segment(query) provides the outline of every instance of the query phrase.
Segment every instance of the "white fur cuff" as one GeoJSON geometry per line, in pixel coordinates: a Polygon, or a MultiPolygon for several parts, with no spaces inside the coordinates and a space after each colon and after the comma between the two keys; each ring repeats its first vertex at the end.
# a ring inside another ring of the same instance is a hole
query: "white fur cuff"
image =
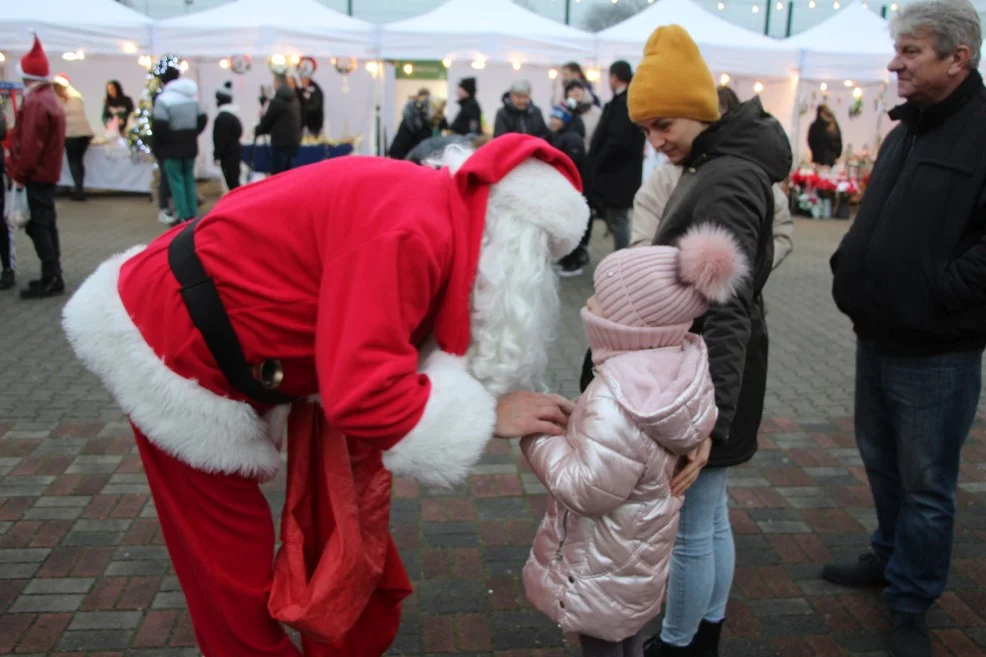
{"type": "Polygon", "coordinates": [[[465,359],[436,350],[426,358],[422,372],[428,376],[431,383],[431,393],[420,421],[410,433],[383,455],[384,465],[396,475],[412,476],[425,485],[439,487],[451,487],[464,481],[483,454],[486,444],[493,436],[496,420],[496,398],[466,371],[465,359]]]}

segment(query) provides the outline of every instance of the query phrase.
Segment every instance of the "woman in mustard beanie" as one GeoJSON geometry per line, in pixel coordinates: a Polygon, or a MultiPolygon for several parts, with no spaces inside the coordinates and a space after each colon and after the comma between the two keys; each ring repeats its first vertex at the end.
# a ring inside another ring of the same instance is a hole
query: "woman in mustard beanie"
{"type": "Polygon", "coordinates": [[[698,224],[711,222],[733,236],[750,266],[750,274],[738,285],[736,296],[707,310],[691,327],[708,343],[710,368],[719,415],[711,434],[695,451],[684,457],[672,482],[673,493],[685,496],[670,571],[662,633],[647,643],[646,657],[716,656],[735,566],[735,552],[728,514],[726,486],[727,468],[746,462],[755,454],[766,384],[767,334],[761,294],[772,266],[773,183],[786,179],[792,164],[791,146],[780,124],[764,110],[758,97],[742,104],[720,118],[716,84],[694,41],[680,25],[658,27],[649,39],[628,92],[628,112],[655,149],[666,155],[671,164],[682,165],[684,172],[666,209],[652,244],[662,246],[674,244],[698,224]]]}

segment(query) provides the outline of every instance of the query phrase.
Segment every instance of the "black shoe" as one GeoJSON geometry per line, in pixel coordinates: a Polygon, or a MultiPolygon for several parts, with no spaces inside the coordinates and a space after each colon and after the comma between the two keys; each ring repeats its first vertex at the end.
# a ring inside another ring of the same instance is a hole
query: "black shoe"
{"type": "Polygon", "coordinates": [[[87,201],[87,196],[84,190],[76,190],[71,193],[70,199],[73,201],[87,201]]]}
{"type": "Polygon", "coordinates": [[[894,625],[890,638],[890,657],[931,657],[931,645],[929,633],[924,613],[914,614],[893,611],[894,625]]]}
{"type": "Polygon", "coordinates": [[[689,646],[680,647],[671,645],[663,642],[658,633],[644,642],[644,657],[703,657],[703,653],[698,650],[695,638],[689,646]]]}
{"type": "Polygon", "coordinates": [[[853,587],[883,587],[887,585],[884,573],[887,565],[882,562],[870,551],[860,556],[856,564],[842,563],[828,564],[824,566],[821,574],[822,578],[837,584],[853,587]]]}
{"type": "Polygon", "coordinates": [[[20,299],[39,299],[57,296],[63,294],[65,290],[63,279],[59,276],[42,279],[38,286],[33,287],[29,287],[20,291],[20,299]]]}
{"type": "Polygon", "coordinates": [[[15,285],[16,281],[15,271],[8,269],[4,269],[0,275],[0,290],[4,290],[11,289],[15,285]]]}
{"type": "Polygon", "coordinates": [[[699,657],[719,657],[719,644],[724,621],[713,623],[702,619],[697,633],[693,639],[692,645],[696,650],[695,654],[699,657]]]}

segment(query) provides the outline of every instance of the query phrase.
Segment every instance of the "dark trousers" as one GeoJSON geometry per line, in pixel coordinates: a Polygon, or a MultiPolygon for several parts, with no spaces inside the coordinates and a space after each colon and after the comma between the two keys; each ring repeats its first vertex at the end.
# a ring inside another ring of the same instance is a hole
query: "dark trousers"
{"type": "Polygon", "coordinates": [[[56,185],[49,183],[28,183],[26,186],[28,203],[30,212],[30,219],[25,228],[26,232],[32,241],[41,264],[42,279],[47,279],[61,276],[59,236],[56,221],[55,197],[56,185]]]}
{"type": "Polygon", "coordinates": [[[272,161],[271,164],[271,175],[275,175],[291,169],[291,162],[297,152],[297,147],[272,147],[271,152],[272,161]]]}
{"type": "Polygon", "coordinates": [[[164,160],[158,160],[159,174],[158,199],[159,210],[170,211],[171,192],[167,174],[164,167],[164,160]]]}
{"type": "Polygon", "coordinates": [[[220,161],[220,165],[227,187],[230,191],[240,186],[240,175],[241,169],[240,165],[241,159],[239,155],[226,155],[220,161]]]}
{"type": "Polygon", "coordinates": [[[871,539],[874,555],[886,565],[885,576],[889,584],[884,594],[891,609],[907,613],[924,612],[944,592],[952,553],[955,506],[961,450],[974,421],[981,390],[982,352],[965,352],[923,357],[889,355],[876,346],[860,340],[857,346],[855,405],[855,434],[875,502],[878,526],[871,539]]]}
{"type": "Polygon", "coordinates": [[[15,266],[14,247],[14,241],[12,231],[3,219],[5,212],[6,193],[8,188],[8,184],[5,175],[5,168],[4,157],[0,153],[0,225],[0,258],[0,264],[3,270],[13,270],[15,266]]]}
{"type": "Polygon", "coordinates": [[[66,138],[65,143],[65,149],[71,175],[74,182],[75,191],[80,192],[84,190],[84,180],[85,174],[84,157],[90,144],[92,137],[76,137],[66,138]]]}

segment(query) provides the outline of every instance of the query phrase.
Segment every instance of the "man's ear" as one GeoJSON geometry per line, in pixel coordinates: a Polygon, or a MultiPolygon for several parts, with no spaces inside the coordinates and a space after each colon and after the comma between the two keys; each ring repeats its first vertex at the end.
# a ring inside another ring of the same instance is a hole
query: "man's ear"
{"type": "Polygon", "coordinates": [[[956,49],[949,57],[951,61],[948,70],[949,75],[956,75],[965,69],[969,67],[969,63],[971,58],[971,49],[966,45],[959,45],[956,49]]]}

